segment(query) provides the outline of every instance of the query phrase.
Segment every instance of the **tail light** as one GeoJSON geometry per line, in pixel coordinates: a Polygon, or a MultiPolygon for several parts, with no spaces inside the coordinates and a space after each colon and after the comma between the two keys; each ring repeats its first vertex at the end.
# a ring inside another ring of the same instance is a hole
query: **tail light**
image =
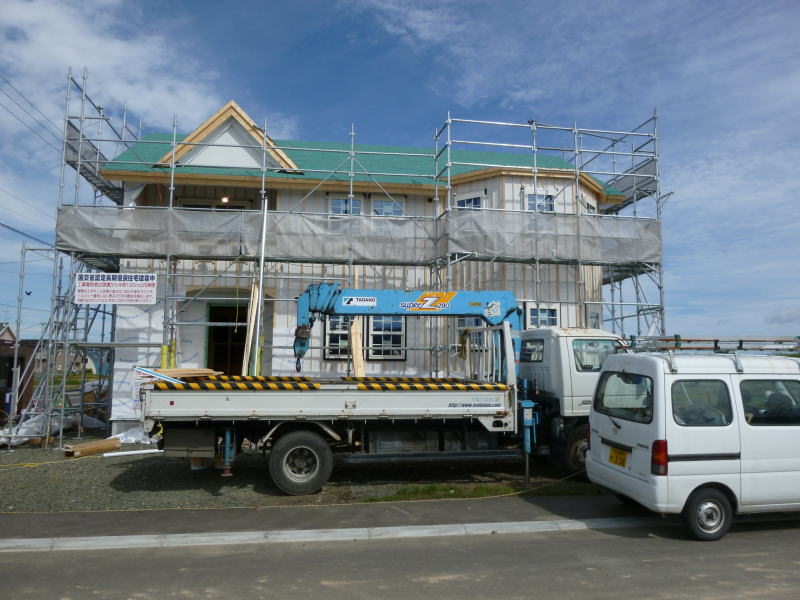
{"type": "Polygon", "coordinates": [[[651,454],[651,474],[662,476],[668,474],[668,459],[667,440],[656,440],[652,443],[651,454]]]}

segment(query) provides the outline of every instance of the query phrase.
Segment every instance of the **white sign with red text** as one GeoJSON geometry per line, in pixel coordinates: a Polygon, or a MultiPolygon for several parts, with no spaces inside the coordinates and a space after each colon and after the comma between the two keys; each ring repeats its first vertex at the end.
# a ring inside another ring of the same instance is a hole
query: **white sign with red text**
{"type": "Polygon", "coordinates": [[[77,304],[120,304],[147,305],[156,303],[157,274],[127,273],[77,273],[76,278],[76,292],[75,296],[77,304]]]}

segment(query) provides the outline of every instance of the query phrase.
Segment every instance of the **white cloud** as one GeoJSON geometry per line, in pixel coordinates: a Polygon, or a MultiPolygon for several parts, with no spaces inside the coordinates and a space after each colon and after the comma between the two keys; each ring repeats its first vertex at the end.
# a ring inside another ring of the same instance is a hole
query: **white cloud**
{"type": "Polygon", "coordinates": [[[101,1],[6,0],[3,7],[4,19],[0,26],[1,60],[3,71],[22,89],[28,91],[43,111],[58,123],[62,115],[66,71],[71,65],[75,79],[80,79],[82,67],[87,67],[90,75],[88,92],[98,103],[118,109],[127,101],[130,110],[152,126],[169,127],[174,111],[188,124],[199,123],[223,103],[214,86],[216,75],[194,59],[188,43],[159,30],[157,22],[142,16],[134,5],[115,0],[101,1]]]}

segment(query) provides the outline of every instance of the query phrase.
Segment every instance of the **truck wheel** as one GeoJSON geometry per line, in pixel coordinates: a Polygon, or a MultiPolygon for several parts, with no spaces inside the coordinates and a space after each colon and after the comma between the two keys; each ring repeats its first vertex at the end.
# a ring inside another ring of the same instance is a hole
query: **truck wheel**
{"type": "Polygon", "coordinates": [[[682,513],[683,522],[693,537],[702,541],[712,541],[721,539],[730,527],[733,514],[731,503],[725,494],[716,488],[702,488],[693,492],[687,501],[682,513]]]}
{"type": "Polygon", "coordinates": [[[588,447],[587,441],[588,423],[574,428],[569,432],[563,458],[563,467],[566,472],[570,474],[578,472],[585,468],[586,454],[588,447]]]}
{"type": "Polygon", "coordinates": [[[269,458],[269,469],[272,480],[279,489],[288,495],[303,495],[317,493],[327,481],[331,473],[333,461],[330,447],[326,440],[316,433],[308,431],[294,431],[280,438],[274,445],[269,458]]]}

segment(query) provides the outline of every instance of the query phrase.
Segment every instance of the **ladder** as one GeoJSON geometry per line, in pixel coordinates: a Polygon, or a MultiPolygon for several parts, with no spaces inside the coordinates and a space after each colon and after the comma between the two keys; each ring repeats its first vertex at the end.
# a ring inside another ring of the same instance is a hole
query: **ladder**
{"type": "Polygon", "coordinates": [[[785,352],[791,353],[800,351],[800,336],[790,337],[727,337],[711,338],[683,337],[679,335],[665,336],[640,336],[630,335],[628,345],[631,350],[641,352],[658,352],[682,350],[687,351],[707,351],[728,353],[738,351],[785,352]]]}

